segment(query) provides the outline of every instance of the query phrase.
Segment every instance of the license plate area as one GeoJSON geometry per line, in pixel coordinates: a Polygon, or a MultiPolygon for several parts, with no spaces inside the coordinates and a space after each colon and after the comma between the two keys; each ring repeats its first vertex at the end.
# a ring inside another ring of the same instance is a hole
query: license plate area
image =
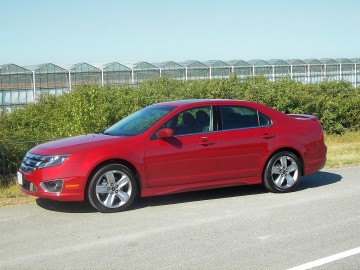
{"type": "Polygon", "coordinates": [[[17,172],[17,180],[19,185],[23,185],[24,181],[23,180],[23,176],[21,172],[17,172]]]}

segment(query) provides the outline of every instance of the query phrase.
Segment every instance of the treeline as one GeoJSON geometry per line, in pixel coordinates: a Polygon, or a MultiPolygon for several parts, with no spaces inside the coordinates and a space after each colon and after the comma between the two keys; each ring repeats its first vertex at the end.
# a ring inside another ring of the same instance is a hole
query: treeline
{"type": "MultiPolygon", "coordinates": [[[[250,100],[265,104],[286,113],[303,113],[316,115],[320,120],[325,131],[329,134],[340,134],[348,130],[358,130],[360,126],[360,88],[355,88],[347,82],[323,82],[319,84],[305,84],[287,79],[276,82],[271,82],[262,77],[250,77],[241,82],[234,76],[233,78],[220,80],[184,81],[163,78],[148,81],[137,87],[129,86],[79,86],[70,93],[64,94],[58,97],[47,95],[40,96],[36,103],[27,105],[10,113],[0,113],[0,144],[9,145],[14,142],[25,141],[43,140],[67,137],[80,134],[97,132],[111,125],[127,115],[143,107],[157,102],[181,99],[200,99],[217,98],[250,100]]],[[[17,164],[30,145],[20,145],[12,146],[12,150],[5,149],[6,165],[17,164]]]]}

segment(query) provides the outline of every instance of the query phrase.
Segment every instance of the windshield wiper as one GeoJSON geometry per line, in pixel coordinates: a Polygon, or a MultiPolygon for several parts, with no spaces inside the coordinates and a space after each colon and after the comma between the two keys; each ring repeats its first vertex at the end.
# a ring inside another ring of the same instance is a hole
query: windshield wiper
{"type": "Polygon", "coordinates": [[[107,132],[104,131],[106,130],[101,130],[103,131],[98,132],[98,134],[109,135],[109,136],[113,136],[113,135],[107,132]]]}

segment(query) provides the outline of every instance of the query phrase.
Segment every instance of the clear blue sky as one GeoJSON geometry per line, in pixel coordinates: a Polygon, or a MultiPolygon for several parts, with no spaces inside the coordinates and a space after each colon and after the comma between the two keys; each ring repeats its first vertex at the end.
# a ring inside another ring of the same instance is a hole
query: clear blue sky
{"type": "Polygon", "coordinates": [[[196,60],[269,59],[278,58],[282,59],[301,58],[351,58],[360,57],[360,0],[215,0],[0,0],[0,64],[14,63],[20,65],[38,64],[51,62],[59,65],[83,62],[99,63],[116,61],[122,63],[145,61],[151,62],[196,60]]]}

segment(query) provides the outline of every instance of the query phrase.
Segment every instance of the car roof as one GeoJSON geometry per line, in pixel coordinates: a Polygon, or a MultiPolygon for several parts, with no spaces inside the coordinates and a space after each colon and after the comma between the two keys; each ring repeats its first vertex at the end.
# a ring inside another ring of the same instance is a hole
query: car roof
{"type": "Polygon", "coordinates": [[[212,105],[217,104],[225,104],[244,103],[255,103],[253,102],[241,100],[223,99],[191,99],[187,100],[179,100],[164,102],[158,103],[154,105],[170,106],[174,106],[178,107],[191,104],[195,104],[199,105],[204,104],[212,105]]]}
{"type": "Polygon", "coordinates": [[[291,121],[292,118],[288,116],[284,113],[266,105],[252,101],[241,100],[229,99],[191,99],[187,100],[179,100],[159,103],[152,106],[172,106],[177,108],[176,111],[195,107],[206,106],[217,106],[221,105],[225,106],[229,105],[240,106],[248,106],[251,108],[258,110],[263,113],[269,117],[275,117],[279,119],[284,119],[281,121],[291,121]]]}

